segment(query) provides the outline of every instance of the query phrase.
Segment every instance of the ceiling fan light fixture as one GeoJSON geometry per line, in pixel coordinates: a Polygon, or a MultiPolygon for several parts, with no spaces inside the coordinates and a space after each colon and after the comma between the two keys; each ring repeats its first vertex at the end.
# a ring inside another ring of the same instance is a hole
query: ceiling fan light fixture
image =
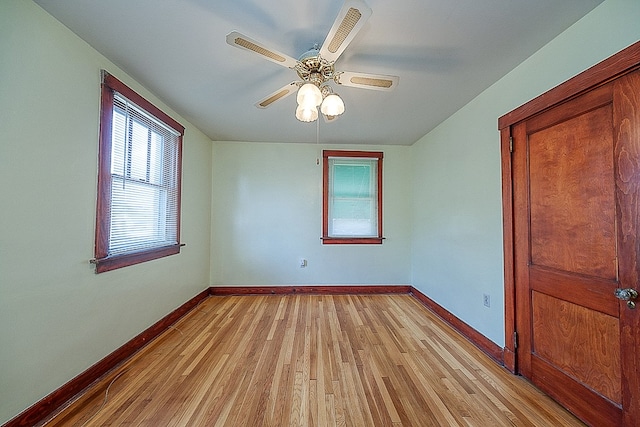
{"type": "Polygon", "coordinates": [[[319,106],[322,102],[322,94],[319,88],[315,84],[311,83],[306,83],[302,85],[298,91],[297,98],[297,102],[300,106],[309,107],[315,107],[319,106]]]}
{"type": "Polygon", "coordinates": [[[345,112],[345,108],[344,103],[340,96],[334,93],[326,96],[321,105],[321,111],[324,115],[329,116],[337,116],[345,112]]]}
{"type": "Polygon", "coordinates": [[[312,122],[317,120],[319,114],[316,106],[312,106],[310,107],[302,105],[298,105],[297,109],[295,114],[297,119],[303,122],[312,122]]]}
{"type": "Polygon", "coordinates": [[[343,5],[325,39],[321,46],[317,44],[296,59],[270,48],[266,45],[234,30],[228,34],[226,40],[229,45],[249,51],[273,62],[295,71],[299,79],[274,92],[254,105],[259,108],[266,108],[275,103],[296,92],[298,105],[295,114],[296,118],[303,122],[312,122],[318,120],[320,113],[328,123],[345,113],[345,104],[339,95],[334,93],[330,83],[342,86],[347,86],[384,91],[395,89],[400,78],[393,76],[336,70],[335,63],[364,26],[372,13],[365,0],[343,0],[343,5]]]}

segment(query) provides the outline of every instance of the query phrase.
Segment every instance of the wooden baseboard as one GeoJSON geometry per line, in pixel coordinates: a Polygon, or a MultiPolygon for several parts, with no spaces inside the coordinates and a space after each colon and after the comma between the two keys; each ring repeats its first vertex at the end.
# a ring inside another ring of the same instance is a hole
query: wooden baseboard
{"type": "Polygon", "coordinates": [[[443,320],[456,330],[468,340],[500,365],[504,365],[503,350],[497,345],[473,328],[461,320],[444,308],[416,289],[412,287],[411,292],[414,297],[443,320]]]}
{"type": "Polygon", "coordinates": [[[284,294],[325,294],[329,295],[360,294],[410,294],[499,364],[504,365],[503,350],[487,338],[410,285],[349,285],[347,286],[280,286],[258,287],[211,287],[203,291],[191,299],[97,363],[14,418],[6,423],[2,427],[32,426],[42,422],[57,410],[101,377],[125,361],[209,296],[284,294]]]}
{"type": "Polygon", "coordinates": [[[45,420],[59,408],[98,379],[125,361],[149,342],[165,331],[171,325],[195,307],[210,295],[210,290],[206,289],[176,309],[125,344],[80,374],[3,425],[3,427],[33,426],[45,420]]]}
{"type": "Polygon", "coordinates": [[[219,296],[234,295],[254,295],[277,294],[325,294],[329,295],[346,294],[374,294],[409,293],[412,287],[408,285],[350,285],[346,286],[279,286],[257,287],[222,287],[214,286],[210,288],[211,295],[219,296]]]}

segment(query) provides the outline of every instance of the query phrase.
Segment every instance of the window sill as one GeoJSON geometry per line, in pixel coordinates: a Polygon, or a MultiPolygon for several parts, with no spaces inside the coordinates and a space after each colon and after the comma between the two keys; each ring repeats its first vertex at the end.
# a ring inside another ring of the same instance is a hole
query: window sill
{"type": "Polygon", "coordinates": [[[327,237],[325,236],[321,238],[323,244],[382,244],[384,238],[378,237],[352,237],[354,238],[346,237],[327,237]]]}
{"type": "Polygon", "coordinates": [[[181,244],[180,244],[132,253],[124,254],[103,258],[95,259],[91,261],[96,267],[95,274],[118,269],[124,267],[149,261],[180,253],[181,244]]]}

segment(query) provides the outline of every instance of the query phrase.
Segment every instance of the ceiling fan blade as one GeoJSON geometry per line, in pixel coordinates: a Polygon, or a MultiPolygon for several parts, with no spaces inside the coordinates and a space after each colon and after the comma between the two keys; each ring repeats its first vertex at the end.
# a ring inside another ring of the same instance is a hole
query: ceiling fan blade
{"type": "Polygon", "coordinates": [[[335,62],[349,44],[364,25],[373,12],[363,0],[346,0],[327,36],[319,52],[321,57],[330,62],[335,62]]]}
{"type": "Polygon", "coordinates": [[[275,91],[256,103],[255,106],[262,109],[269,107],[273,103],[285,98],[290,95],[297,92],[298,86],[296,82],[292,82],[275,91]]]}
{"type": "Polygon", "coordinates": [[[257,41],[247,36],[236,31],[233,31],[226,36],[226,40],[229,45],[253,52],[259,54],[264,58],[280,65],[290,68],[294,68],[298,61],[295,59],[285,54],[272,49],[257,41]]]}
{"type": "Polygon", "coordinates": [[[370,89],[384,91],[389,91],[394,89],[399,83],[399,77],[395,76],[374,74],[360,73],[344,71],[340,73],[335,77],[335,81],[340,85],[370,89]]]}

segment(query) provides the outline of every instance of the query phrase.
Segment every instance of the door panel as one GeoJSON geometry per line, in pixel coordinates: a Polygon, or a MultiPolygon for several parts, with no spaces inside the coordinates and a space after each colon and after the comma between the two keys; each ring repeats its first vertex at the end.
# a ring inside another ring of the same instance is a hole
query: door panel
{"type": "Polygon", "coordinates": [[[613,159],[612,108],[610,104],[568,119],[542,130],[529,134],[529,171],[531,215],[531,262],[536,265],[545,266],[568,272],[577,273],[608,279],[616,279],[615,215],[613,159]]]}
{"type": "Polygon", "coordinates": [[[513,187],[514,259],[516,310],[516,326],[520,339],[516,355],[520,373],[529,379],[591,425],[636,425],[631,414],[637,413],[639,391],[629,389],[638,385],[636,346],[638,342],[638,310],[632,310],[613,296],[617,287],[638,288],[637,233],[640,222],[640,80],[635,73],[600,87],[515,125],[512,129],[514,149],[512,161],[513,187]]]}
{"type": "Polygon", "coordinates": [[[533,319],[533,351],[536,356],[614,402],[621,403],[620,341],[618,319],[591,309],[534,291],[532,295],[533,319]]]}

